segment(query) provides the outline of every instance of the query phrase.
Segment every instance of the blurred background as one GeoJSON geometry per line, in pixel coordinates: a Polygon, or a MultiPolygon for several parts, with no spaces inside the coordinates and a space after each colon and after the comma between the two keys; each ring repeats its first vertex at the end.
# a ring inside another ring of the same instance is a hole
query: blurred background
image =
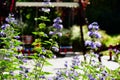
{"type": "MultiPolygon", "coordinates": [[[[97,21],[100,27],[100,30],[99,30],[102,35],[103,35],[101,41],[103,45],[104,48],[109,47],[109,45],[116,45],[120,44],[120,33],[119,29],[120,17],[120,4],[119,6],[120,0],[86,0],[90,2],[90,3],[87,7],[85,11],[85,14],[87,18],[89,24],[95,21],[96,23],[97,21]]],[[[79,28],[80,26],[78,25],[79,23],[77,19],[79,15],[79,13],[77,7],[63,7],[61,8],[51,7],[51,10],[48,17],[48,18],[52,21],[47,23],[47,26],[51,26],[53,23],[53,19],[57,17],[58,16],[60,16],[63,21],[62,23],[64,27],[62,31],[63,35],[60,39],[60,44],[64,46],[67,46],[72,45],[74,51],[80,51],[81,43],[80,28],[79,28]]],[[[39,16],[44,15],[41,10],[41,7],[21,7],[17,6],[19,7],[15,7],[14,12],[16,19],[20,20],[19,21],[18,27],[19,25],[19,30],[21,33],[21,35],[32,35],[32,32],[36,31],[39,23],[41,22],[39,21],[35,21],[34,18],[41,17],[39,16]]],[[[83,27],[84,39],[87,40],[88,38],[87,34],[88,28],[87,30],[87,25],[84,25],[83,27]]],[[[51,0],[51,2],[78,2],[78,0],[51,0]]],[[[16,2],[41,2],[44,0],[16,0],[16,2]]],[[[5,13],[0,10],[0,13],[3,14],[5,13]]],[[[6,0],[5,1],[9,3],[9,2],[10,1],[6,0]]],[[[46,16],[48,15],[47,13],[46,16]]]]}

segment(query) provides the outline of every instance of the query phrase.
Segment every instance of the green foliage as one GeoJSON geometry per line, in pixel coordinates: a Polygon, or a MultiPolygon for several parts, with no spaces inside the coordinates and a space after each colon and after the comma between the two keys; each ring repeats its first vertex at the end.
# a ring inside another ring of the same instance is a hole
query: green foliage
{"type": "Polygon", "coordinates": [[[47,18],[49,17],[44,16],[40,16],[40,18],[35,18],[35,20],[40,20],[45,21],[49,21],[51,20],[47,18]]]}
{"type": "Polygon", "coordinates": [[[100,31],[102,35],[104,35],[101,40],[103,45],[106,45],[104,46],[109,47],[111,45],[116,46],[114,45],[120,44],[119,38],[120,40],[120,35],[112,36],[105,33],[105,31],[100,31]]]}
{"type": "Polygon", "coordinates": [[[14,28],[16,27],[12,26],[5,26],[7,27],[3,30],[0,31],[3,31],[5,33],[5,37],[0,37],[0,38],[4,44],[3,48],[0,49],[0,57],[1,55],[0,62],[0,66],[1,64],[0,69],[0,78],[1,80],[10,78],[14,78],[13,77],[10,73],[12,71],[19,70],[18,65],[19,67],[18,63],[19,65],[19,59],[16,58],[18,57],[14,56],[19,54],[17,51],[17,47],[23,43],[14,38],[16,36],[18,36],[18,34],[16,30],[14,28]]]}
{"type": "Polygon", "coordinates": [[[71,33],[70,29],[67,29],[63,28],[62,32],[61,30],[62,34],[62,37],[60,37],[60,45],[65,46],[67,46],[72,45],[71,34],[71,33]]]}
{"type": "MultiPolygon", "coordinates": [[[[102,38],[100,40],[103,46],[105,47],[108,47],[109,45],[117,45],[117,44],[120,44],[120,35],[118,34],[118,35],[115,35],[113,36],[106,33],[106,31],[101,29],[99,30],[99,32],[102,35],[102,38]],[[103,36],[103,35],[105,35],[103,36]]],[[[69,39],[66,39],[69,40],[70,43],[72,43],[74,40],[77,40],[78,43],[80,41],[81,38],[80,38],[80,32],[79,31],[80,31],[80,27],[75,25],[70,28],[70,29],[66,29],[66,30],[61,31],[63,32],[63,36],[62,39],[65,39],[60,42],[65,43],[64,41],[66,41],[65,38],[67,38],[67,36],[65,36],[66,35],[66,33],[69,33],[70,36],[69,36],[69,39]],[[70,40],[69,39],[70,39],[70,40]]],[[[89,36],[86,34],[88,30],[87,26],[86,25],[85,26],[83,26],[83,34],[84,34],[84,40],[90,40],[89,36]]],[[[69,43],[68,44],[69,44],[69,43]]]]}

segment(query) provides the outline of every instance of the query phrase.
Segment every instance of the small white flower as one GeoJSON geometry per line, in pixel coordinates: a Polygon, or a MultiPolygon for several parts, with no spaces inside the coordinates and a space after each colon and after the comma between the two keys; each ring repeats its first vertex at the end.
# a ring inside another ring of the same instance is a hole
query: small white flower
{"type": "Polygon", "coordinates": [[[62,34],[63,33],[59,32],[57,33],[60,38],[62,35],[62,34]]]}
{"type": "Polygon", "coordinates": [[[50,12],[50,9],[48,8],[42,8],[42,11],[45,12],[50,12]]]}
{"type": "Polygon", "coordinates": [[[52,49],[57,52],[60,50],[57,48],[58,47],[53,46],[52,49]]]}

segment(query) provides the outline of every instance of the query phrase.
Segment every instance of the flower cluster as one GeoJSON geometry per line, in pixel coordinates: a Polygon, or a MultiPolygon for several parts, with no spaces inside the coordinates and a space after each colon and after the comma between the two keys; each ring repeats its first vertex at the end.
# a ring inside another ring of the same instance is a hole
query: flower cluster
{"type": "Polygon", "coordinates": [[[85,41],[85,46],[87,46],[91,48],[91,49],[95,49],[101,47],[102,46],[100,42],[95,39],[97,39],[101,38],[101,36],[98,31],[99,30],[99,26],[97,22],[95,22],[91,23],[88,27],[89,31],[88,32],[88,36],[91,37],[92,40],[89,40],[85,41]]]}
{"type": "MultiPolygon", "coordinates": [[[[14,30],[12,27],[14,27],[11,25],[16,24],[17,24],[17,19],[16,21],[13,14],[9,14],[9,16],[5,19],[6,21],[6,23],[2,24],[0,34],[0,36],[3,36],[1,37],[5,36],[9,37],[9,34],[10,36],[13,32],[13,35],[15,31],[14,30]],[[8,30],[10,31],[7,31],[8,30]]],[[[17,34],[16,36],[11,36],[15,38],[16,38],[17,34]]],[[[17,36],[17,38],[18,38],[18,37],[17,36]]]]}
{"type": "Polygon", "coordinates": [[[50,9],[48,8],[51,4],[50,0],[44,0],[43,5],[47,7],[43,7],[41,10],[44,12],[49,13],[50,11],[50,9]]]}
{"type": "Polygon", "coordinates": [[[80,60],[78,56],[74,56],[72,62],[72,68],[75,68],[76,66],[80,66],[81,62],[80,64],[80,60]]]}
{"type": "Polygon", "coordinates": [[[5,19],[8,23],[13,24],[11,23],[17,24],[17,20],[15,19],[14,14],[9,14],[9,16],[5,19]]]}
{"type": "Polygon", "coordinates": [[[101,35],[99,34],[98,29],[99,31],[99,26],[97,22],[94,22],[92,23],[88,26],[88,31],[89,29],[88,34],[88,36],[92,39],[90,40],[86,40],[85,42],[85,46],[91,50],[91,53],[96,53],[94,54],[90,54],[95,57],[97,55],[99,56],[95,58],[99,58],[98,59],[101,63],[101,57],[100,59],[101,55],[99,52],[100,49],[102,45],[100,42],[101,35]]]}
{"type": "Polygon", "coordinates": [[[90,47],[91,49],[95,49],[101,47],[101,43],[97,41],[94,42],[89,40],[86,40],[85,45],[90,47]]]}
{"type": "Polygon", "coordinates": [[[57,30],[53,31],[50,31],[49,33],[50,35],[59,34],[57,35],[61,37],[62,35],[62,33],[60,32],[63,28],[63,25],[59,23],[62,23],[62,19],[61,21],[60,17],[58,17],[52,21],[54,22],[53,27],[57,30]]]}
{"type": "Polygon", "coordinates": [[[58,70],[55,77],[55,80],[68,80],[66,79],[70,80],[74,80],[79,79],[80,73],[80,71],[78,69],[81,64],[80,60],[78,56],[74,56],[72,60],[72,64],[70,66],[66,60],[64,65],[65,67],[66,68],[62,70],[58,70]]]}
{"type": "Polygon", "coordinates": [[[28,73],[30,72],[30,68],[25,67],[25,66],[22,65],[18,67],[20,68],[19,75],[20,75],[24,77],[24,78],[28,78],[28,73]]]}

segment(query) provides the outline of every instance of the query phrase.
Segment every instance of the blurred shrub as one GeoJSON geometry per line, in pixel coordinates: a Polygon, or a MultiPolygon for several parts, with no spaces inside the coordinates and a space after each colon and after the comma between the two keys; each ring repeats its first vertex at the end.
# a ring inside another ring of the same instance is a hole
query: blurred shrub
{"type": "Polygon", "coordinates": [[[68,29],[63,28],[62,33],[62,37],[60,39],[60,45],[64,46],[68,46],[72,44],[71,37],[71,31],[68,29]]]}
{"type": "MultiPolygon", "coordinates": [[[[80,28],[80,26],[74,25],[70,28],[71,36],[71,38],[70,39],[72,43],[73,49],[75,51],[81,51],[82,48],[81,41],[80,28]]],[[[83,29],[84,39],[88,39],[89,38],[86,33],[87,33],[88,29],[87,30],[87,26],[83,26],[83,29]]]]}
{"type": "MultiPolygon", "coordinates": [[[[64,45],[73,45],[73,49],[76,50],[80,50],[81,48],[81,40],[80,31],[80,27],[76,25],[73,25],[71,28],[67,29],[63,29],[62,34],[63,32],[63,36],[61,38],[61,44],[64,45]]],[[[110,46],[108,45],[113,45],[120,44],[120,35],[108,35],[105,30],[101,30],[100,28],[99,33],[101,34],[102,38],[100,40],[102,44],[102,48],[105,48],[110,46]]],[[[84,26],[83,27],[84,40],[89,40],[90,39],[88,35],[87,36],[88,29],[86,25],[84,26]]]]}
{"type": "Polygon", "coordinates": [[[116,35],[112,36],[105,33],[107,32],[101,30],[100,32],[102,36],[101,42],[103,42],[101,43],[107,47],[109,47],[109,45],[114,45],[112,46],[119,44],[120,44],[120,35],[116,35]]]}

